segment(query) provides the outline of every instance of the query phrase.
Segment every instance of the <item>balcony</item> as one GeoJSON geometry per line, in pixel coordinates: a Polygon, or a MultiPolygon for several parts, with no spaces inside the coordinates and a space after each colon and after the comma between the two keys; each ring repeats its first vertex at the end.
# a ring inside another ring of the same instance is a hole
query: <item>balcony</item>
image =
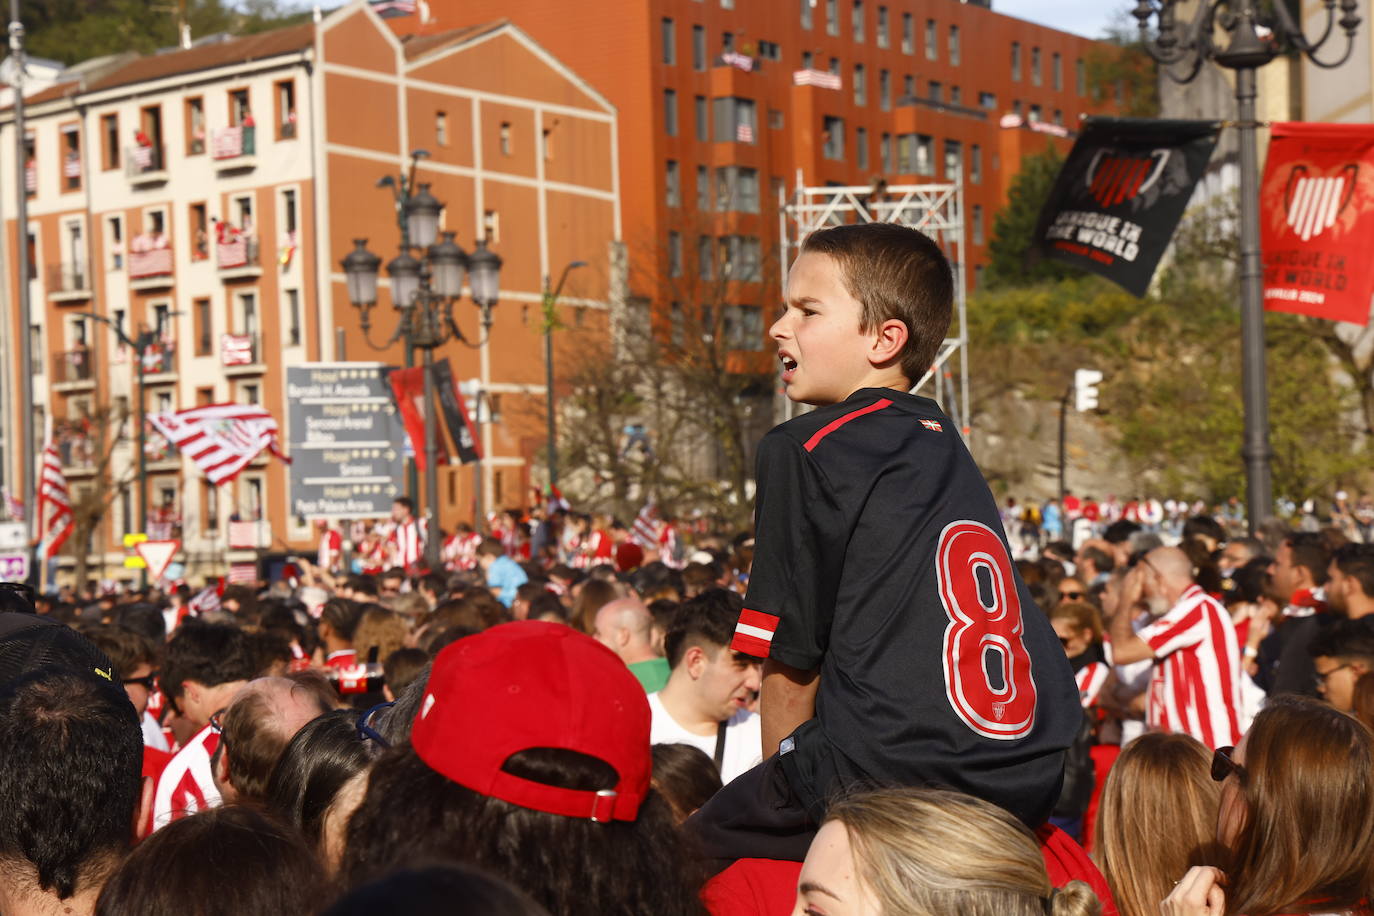
{"type": "Polygon", "coordinates": [[[262,360],[261,341],[257,334],[222,334],[220,344],[220,362],[226,376],[235,376],[261,374],[266,370],[262,360]]]}
{"type": "Polygon", "coordinates": [[[217,129],[212,134],[211,151],[217,170],[222,171],[253,169],[256,165],[255,127],[251,125],[240,125],[217,129]]]}
{"type": "Polygon", "coordinates": [[[169,241],[165,235],[146,233],[129,240],[128,270],[132,289],[139,290],[166,288],[173,285],[174,257],[169,241]]]}
{"type": "Polygon", "coordinates": [[[79,190],[82,176],[82,165],[80,155],[74,152],[70,152],[63,158],[63,169],[64,189],[70,191],[79,190]]]}
{"type": "Polygon", "coordinates": [[[92,354],[88,347],[80,346],[73,350],[55,354],[53,365],[53,387],[55,391],[64,392],[82,391],[93,389],[95,384],[95,377],[92,354]]]}
{"type": "Polygon", "coordinates": [[[258,238],[254,235],[241,234],[238,230],[221,223],[223,239],[216,243],[216,258],[219,275],[222,280],[229,280],[259,277],[262,273],[258,238]]]}
{"type": "Polygon", "coordinates": [[[176,380],[176,342],[170,339],[163,339],[152,344],[144,351],[142,359],[142,368],[145,384],[155,384],[176,380]]]}
{"type": "Polygon", "coordinates": [[[36,193],[37,189],[37,172],[35,163],[30,161],[26,164],[25,171],[25,189],[28,195],[32,195],[36,193]]]}
{"type": "Polygon", "coordinates": [[[164,146],[139,144],[125,149],[126,175],[131,185],[138,187],[164,183],[169,179],[166,169],[166,154],[164,146]]]}
{"type": "Polygon", "coordinates": [[[89,435],[79,431],[81,426],[64,424],[65,428],[55,430],[56,446],[59,454],[61,465],[66,476],[82,476],[94,474],[98,468],[97,451],[95,443],[89,435]]]}
{"type": "Polygon", "coordinates": [[[91,296],[89,271],[84,263],[76,262],[48,265],[46,286],[49,300],[56,302],[74,302],[88,300],[91,296]]]}

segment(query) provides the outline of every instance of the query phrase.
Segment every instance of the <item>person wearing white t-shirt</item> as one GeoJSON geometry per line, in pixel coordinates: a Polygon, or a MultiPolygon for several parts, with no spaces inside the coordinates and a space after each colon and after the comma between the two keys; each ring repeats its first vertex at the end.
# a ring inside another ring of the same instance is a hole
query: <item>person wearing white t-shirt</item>
{"type": "Polygon", "coordinates": [[[760,660],[728,648],[743,603],[737,594],[721,589],[710,589],[684,603],[674,614],[664,641],[671,672],[663,689],[648,696],[652,717],[651,742],[655,744],[681,743],[696,746],[716,761],[726,784],[761,761],[760,717],[748,708],[760,688],[760,660]]]}

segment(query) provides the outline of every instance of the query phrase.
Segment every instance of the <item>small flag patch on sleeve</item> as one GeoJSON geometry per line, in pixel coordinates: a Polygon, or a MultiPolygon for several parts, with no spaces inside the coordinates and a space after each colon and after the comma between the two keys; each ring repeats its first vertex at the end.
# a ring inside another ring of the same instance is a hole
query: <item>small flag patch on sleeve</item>
{"type": "Polygon", "coordinates": [[[938,421],[926,419],[923,419],[919,422],[928,429],[937,432],[942,432],[942,424],[938,421]]]}
{"type": "Polygon", "coordinates": [[[731,646],[731,650],[766,659],[770,652],[771,642],[780,619],[779,617],[746,608],[742,610],[731,646]]]}

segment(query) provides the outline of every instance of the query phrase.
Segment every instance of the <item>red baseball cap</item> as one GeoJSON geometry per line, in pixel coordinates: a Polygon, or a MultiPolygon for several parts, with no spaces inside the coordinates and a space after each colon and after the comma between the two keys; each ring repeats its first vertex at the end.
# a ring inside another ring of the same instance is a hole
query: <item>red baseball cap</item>
{"type": "Polygon", "coordinates": [[[651,785],[650,710],[642,686],[617,655],[594,639],[558,622],[520,621],[499,625],[449,645],[435,659],[424,699],[412,727],[411,744],[421,760],[438,773],[474,791],[518,806],[555,814],[598,821],[633,821],[651,785]],[[598,791],[572,789],[529,780],[501,769],[513,754],[535,748],[559,748],[583,753],[608,763],[619,776],[614,789],[598,791]]]}

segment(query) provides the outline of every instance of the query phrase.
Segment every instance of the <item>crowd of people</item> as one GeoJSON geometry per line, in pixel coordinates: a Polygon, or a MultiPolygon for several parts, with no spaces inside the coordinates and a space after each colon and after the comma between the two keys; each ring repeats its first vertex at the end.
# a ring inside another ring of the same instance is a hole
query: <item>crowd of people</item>
{"type": "Polygon", "coordinates": [[[1015,556],[998,507],[947,414],[908,390],[933,359],[949,325],[953,278],[942,250],[916,230],[868,223],[813,232],[789,274],[784,312],[773,327],[788,397],[818,406],[771,431],[760,444],[754,530],[682,545],[646,512],[629,526],[579,520],[561,507],[462,537],[441,568],[425,568],[413,506],[400,499],[358,571],[346,566],[341,532],[323,527],[318,562],[297,559],[272,582],[106,594],[0,586],[0,912],[3,916],[357,914],[712,916],[1289,916],[1371,916],[1374,869],[1374,549],[1337,525],[1262,526],[1260,538],[1238,534],[1212,515],[1188,515],[1171,532],[1140,512],[1015,556]]]}

